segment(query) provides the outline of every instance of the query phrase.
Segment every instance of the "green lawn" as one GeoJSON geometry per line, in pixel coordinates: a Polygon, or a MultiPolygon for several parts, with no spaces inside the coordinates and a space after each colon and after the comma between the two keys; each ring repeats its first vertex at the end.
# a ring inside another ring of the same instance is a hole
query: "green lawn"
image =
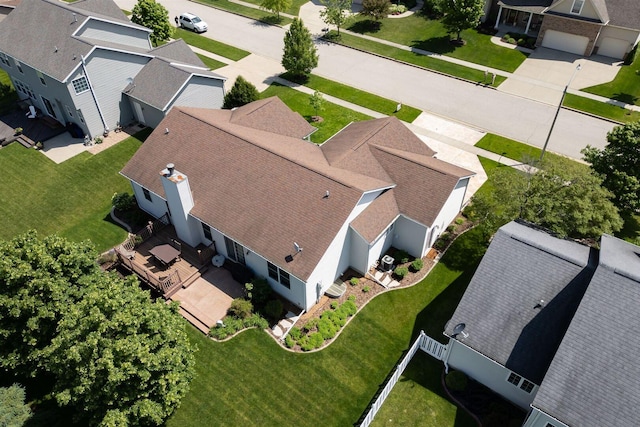
{"type": "MultiPolygon", "coordinates": [[[[283,13],[295,16],[298,16],[299,14],[300,7],[305,4],[308,0],[292,0],[291,5],[287,10],[283,11],[283,13]]],[[[254,4],[258,6],[262,5],[262,0],[244,0],[245,2],[254,4]]]]}
{"type": "Polygon", "coordinates": [[[640,55],[636,55],[636,58],[632,64],[628,65],[622,66],[616,77],[613,81],[599,85],[589,87],[581,90],[630,104],[640,105],[640,55]]]}
{"type": "MultiPolygon", "coordinates": [[[[199,349],[197,356],[197,375],[180,407],[168,422],[167,426],[235,425],[288,426],[351,426],[358,420],[387,375],[421,329],[435,337],[440,335],[465,289],[482,254],[478,247],[476,233],[470,232],[456,242],[427,278],[414,287],[385,293],[375,298],[360,312],[329,347],[319,352],[307,354],[291,353],[281,348],[261,330],[250,330],[224,343],[215,343],[190,327],[190,337],[199,349]]],[[[428,365],[426,372],[408,371],[418,385],[408,391],[419,391],[419,398],[401,402],[393,409],[413,414],[397,425],[419,425],[427,427],[470,427],[474,425],[470,418],[445,398],[439,382],[441,363],[428,365]],[[417,407],[407,402],[419,402],[421,406],[417,407]]]]}
{"type": "MultiPolygon", "coordinates": [[[[640,120],[640,112],[636,112],[613,105],[571,94],[566,94],[563,104],[565,106],[589,113],[597,116],[610,119],[616,121],[626,123],[640,120]]],[[[640,78],[638,78],[638,84],[640,87],[640,78]]]]}
{"type": "Polygon", "coordinates": [[[281,16],[279,21],[276,16],[270,12],[242,5],[226,0],[193,0],[193,1],[213,7],[224,10],[243,16],[250,18],[269,24],[282,25],[286,25],[292,22],[292,19],[282,16],[281,16]]]}
{"type": "MultiPolygon", "coordinates": [[[[479,83],[484,83],[485,80],[484,71],[477,70],[428,56],[415,53],[374,41],[369,40],[353,35],[341,33],[339,43],[346,46],[374,53],[381,56],[412,64],[444,74],[479,83]]],[[[494,86],[496,87],[507,78],[500,76],[496,76],[494,86]]],[[[336,31],[332,31],[327,35],[330,37],[334,35],[336,31]]]]}
{"type": "Polygon", "coordinates": [[[204,55],[198,54],[196,55],[202,60],[204,64],[212,70],[213,70],[224,67],[226,64],[204,55]]]}
{"type": "Polygon", "coordinates": [[[0,239],[9,239],[30,229],[35,229],[44,235],[55,233],[74,241],[91,239],[98,250],[102,251],[123,241],[127,234],[125,230],[111,222],[108,216],[111,206],[111,197],[115,192],[132,191],[129,182],[118,173],[135,152],[149,132],[138,133],[138,138],[132,137],[94,156],[85,152],[57,165],[37,150],[26,149],[19,144],[14,143],[0,150],[0,168],[11,181],[3,188],[3,202],[0,206],[0,215],[3,225],[0,229],[0,239]]]}
{"type": "MultiPolygon", "coordinates": [[[[523,163],[534,163],[539,160],[542,149],[526,144],[522,143],[494,134],[486,134],[483,138],[478,141],[475,146],[486,150],[523,163]]],[[[563,157],[547,151],[545,154],[545,158],[558,158],[563,157]]]]}
{"type": "MultiPolygon", "coordinates": [[[[396,112],[398,101],[394,101],[333,81],[312,74],[304,84],[306,86],[323,93],[381,113],[390,116],[395,116],[399,119],[411,123],[420,115],[421,111],[415,108],[409,106],[403,105],[400,111],[396,112]]],[[[287,72],[280,76],[291,81],[296,81],[287,72]]]]}
{"type": "MultiPolygon", "coordinates": [[[[311,124],[319,129],[311,135],[311,140],[316,143],[320,143],[325,141],[351,122],[371,119],[371,117],[365,115],[329,102],[325,102],[324,109],[319,114],[324,120],[320,123],[313,123],[311,124]]],[[[293,110],[299,113],[309,121],[315,113],[309,102],[310,95],[305,94],[285,86],[273,83],[268,89],[261,93],[261,98],[265,98],[276,95],[293,110]]]]}
{"type": "Polygon", "coordinates": [[[188,44],[199,48],[219,55],[232,60],[237,61],[249,55],[249,52],[203,36],[187,30],[176,28],[175,31],[174,38],[181,38],[188,44]]]}
{"type": "Polygon", "coordinates": [[[450,37],[439,20],[430,20],[420,13],[417,13],[404,18],[385,18],[378,31],[366,17],[357,15],[354,22],[347,27],[348,30],[386,40],[414,48],[425,50],[444,55],[502,70],[512,72],[525,60],[528,55],[516,49],[509,49],[492,43],[489,35],[480,33],[474,29],[462,31],[462,37],[466,42],[466,46],[456,47],[449,42],[450,37]]]}

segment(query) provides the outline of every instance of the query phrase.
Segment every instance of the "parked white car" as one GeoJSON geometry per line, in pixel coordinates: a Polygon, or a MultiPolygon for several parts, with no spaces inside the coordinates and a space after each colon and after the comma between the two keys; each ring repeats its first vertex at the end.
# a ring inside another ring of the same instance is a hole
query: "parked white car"
{"type": "Polygon", "coordinates": [[[190,13],[182,13],[179,18],[179,24],[181,28],[186,28],[198,33],[202,33],[207,31],[208,27],[205,21],[201,20],[198,16],[190,13]]]}

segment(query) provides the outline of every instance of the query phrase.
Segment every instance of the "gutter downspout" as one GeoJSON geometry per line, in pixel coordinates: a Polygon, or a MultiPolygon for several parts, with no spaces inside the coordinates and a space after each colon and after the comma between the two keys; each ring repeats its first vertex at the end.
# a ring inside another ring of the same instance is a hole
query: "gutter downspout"
{"type": "Polygon", "coordinates": [[[109,131],[109,129],[102,112],[96,95],[94,89],[87,72],[86,68],[85,59],[83,55],[81,55],[81,64],[84,76],[87,81],[89,88],[97,108],[99,115],[104,127],[105,133],[109,131]]]}

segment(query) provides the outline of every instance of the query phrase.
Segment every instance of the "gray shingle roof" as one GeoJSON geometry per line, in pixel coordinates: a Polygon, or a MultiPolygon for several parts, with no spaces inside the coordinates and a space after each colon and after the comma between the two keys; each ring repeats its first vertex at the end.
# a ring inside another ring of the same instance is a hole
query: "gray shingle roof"
{"type": "Polygon", "coordinates": [[[640,30],[640,2],[636,0],[606,0],[606,5],[610,20],[609,25],[618,26],[631,29],[640,30]]]}
{"type": "Polygon", "coordinates": [[[366,209],[351,222],[351,227],[364,239],[369,243],[373,243],[376,238],[385,230],[400,213],[395,197],[394,190],[392,189],[387,191],[374,200],[366,209]]]}
{"type": "Polygon", "coordinates": [[[559,239],[529,226],[512,221],[498,230],[481,262],[455,312],[445,328],[445,334],[451,336],[454,327],[459,323],[465,323],[468,337],[457,336],[459,341],[539,385],[544,375],[580,301],[595,267],[593,249],[571,241],[559,239]],[[541,300],[545,301],[540,308],[534,308],[541,300]]]}
{"type": "Polygon", "coordinates": [[[640,404],[640,364],[637,359],[640,354],[640,320],[638,305],[640,301],[640,247],[606,235],[602,239],[599,265],[536,396],[532,405],[571,426],[592,427],[625,427],[639,425],[638,408],[640,404]]]}
{"type": "Polygon", "coordinates": [[[499,6],[500,5],[506,6],[514,9],[541,14],[546,8],[552,4],[553,0],[502,0],[498,1],[499,6]]]}

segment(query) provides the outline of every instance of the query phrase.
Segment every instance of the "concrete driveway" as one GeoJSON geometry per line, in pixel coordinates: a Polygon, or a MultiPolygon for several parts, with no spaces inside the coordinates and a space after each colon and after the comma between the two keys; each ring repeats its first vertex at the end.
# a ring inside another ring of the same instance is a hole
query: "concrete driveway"
{"type": "Polygon", "coordinates": [[[621,61],[597,55],[588,58],[552,49],[539,47],[521,64],[512,76],[499,86],[498,90],[507,93],[553,105],[558,105],[564,88],[571,79],[570,89],[579,89],[608,82],[614,79],[620,69],[621,61]],[[581,70],[575,73],[575,77],[571,80],[578,64],[582,65],[581,70]]]}

